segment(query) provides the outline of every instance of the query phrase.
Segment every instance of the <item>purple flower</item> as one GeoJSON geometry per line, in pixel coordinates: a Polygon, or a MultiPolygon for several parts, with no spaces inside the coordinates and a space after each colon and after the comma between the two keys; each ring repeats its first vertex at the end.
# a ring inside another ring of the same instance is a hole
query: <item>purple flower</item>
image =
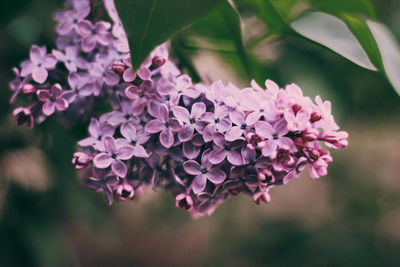
{"type": "Polygon", "coordinates": [[[252,196],[252,192],[253,193],[251,189],[256,188],[259,186],[257,175],[247,173],[246,169],[242,167],[233,167],[230,172],[229,180],[225,181],[223,185],[223,189],[227,189],[231,194],[236,195],[243,191],[246,195],[252,196]]]}
{"type": "Polygon", "coordinates": [[[107,122],[112,125],[116,126],[130,122],[134,124],[135,126],[140,123],[140,119],[134,115],[132,113],[132,105],[131,101],[126,100],[122,100],[120,104],[121,111],[111,111],[107,117],[107,122]]]}
{"type": "Polygon", "coordinates": [[[84,20],[78,23],[78,30],[79,34],[83,37],[81,47],[84,52],[91,52],[95,48],[97,43],[98,43],[104,46],[107,46],[111,44],[113,40],[113,38],[109,30],[112,27],[109,23],[101,21],[97,22],[94,26],[89,20],[84,20]]]}
{"type": "Polygon", "coordinates": [[[57,33],[63,36],[70,34],[70,33],[73,29],[77,31],[78,23],[80,22],[88,16],[90,12],[90,6],[86,6],[75,10],[69,10],[64,12],[60,12],[56,14],[56,18],[60,23],[57,27],[57,33]]]}
{"type": "Polygon", "coordinates": [[[194,202],[193,204],[193,200],[191,196],[185,193],[182,193],[176,196],[176,207],[179,208],[184,208],[189,211],[192,209],[194,202]]]}
{"type": "Polygon", "coordinates": [[[258,121],[255,125],[256,134],[261,137],[267,139],[258,144],[262,147],[262,152],[263,156],[268,157],[275,158],[278,147],[283,148],[290,150],[292,149],[294,145],[293,141],[289,138],[284,136],[289,132],[287,127],[287,123],[283,120],[279,120],[273,127],[268,122],[262,121],[258,121]]]}
{"type": "Polygon", "coordinates": [[[21,72],[21,76],[24,77],[32,73],[32,79],[36,82],[41,84],[45,82],[48,76],[48,69],[53,69],[56,65],[57,59],[54,55],[50,54],[47,55],[47,51],[45,47],[40,47],[33,45],[30,51],[30,60],[26,61],[21,64],[22,71],[21,72]]]}
{"type": "Polygon", "coordinates": [[[121,126],[121,132],[122,136],[126,139],[117,139],[117,143],[121,145],[128,145],[132,147],[134,151],[134,156],[137,157],[149,157],[149,156],[142,144],[146,143],[150,137],[143,132],[145,131],[140,131],[138,132],[132,123],[126,123],[121,126]]]}
{"type": "Polygon", "coordinates": [[[46,89],[40,90],[37,91],[37,96],[40,101],[44,102],[42,109],[42,111],[45,116],[49,116],[53,114],[55,110],[62,111],[66,110],[69,106],[68,102],[67,100],[63,98],[61,85],[57,84],[56,84],[51,87],[50,92],[46,89]]]}
{"type": "Polygon", "coordinates": [[[111,170],[119,177],[125,177],[127,173],[127,169],[126,165],[121,161],[130,159],[134,155],[134,151],[133,147],[129,146],[118,146],[113,137],[109,136],[106,136],[103,141],[104,143],[105,151],[98,154],[93,158],[93,163],[95,167],[102,169],[107,168],[111,165],[111,170]]]}
{"type": "Polygon", "coordinates": [[[171,109],[173,113],[176,118],[183,127],[178,133],[178,137],[181,142],[185,142],[191,139],[194,133],[194,129],[201,133],[204,128],[207,124],[207,122],[200,120],[200,119],[206,110],[205,104],[201,102],[197,102],[192,105],[191,113],[185,108],[180,106],[176,106],[171,109]]]}
{"type": "Polygon", "coordinates": [[[205,142],[210,142],[213,138],[214,133],[216,132],[225,133],[231,126],[231,121],[227,118],[229,114],[229,109],[227,106],[214,104],[216,105],[215,106],[214,112],[207,112],[203,114],[202,119],[203,120],[208,122],[208,124],[204,129],[202,133],[203,134],[203,138],[205,142]]]}
{"type": "Polygon", "coordinates": [[[91,146],[96,149],[101,151],[105,151],[103,140],[105,137],[113,135],[115,131],[114,127],[109,124],[105,123],[99,123],[99,121],[93,118],[92,117],[89,127],[89,131],[90,137],[88,137],[78,142],[78,145],[85,147],[91,146]]]}
{"type": "Polygon", "coordinates": [[[15,76],[15,79],[11,81],[9,85],[11,90],[14,92],[9,101],[10,103],[14,103],[18,95],[23,88],[27,83],[29,79],[29,76],[27,76],[22,80],[21,81],[19,69],[15,67],[12,70],[15,76]]]}
{"type": "Polygon", "coordinates": [[[284,113],[284,117],[287,122],[287,126],[289,130],[294,132],[299,131],[303,131],[307,129],[310,125],[309,121],[310,117],[309,113],[305,110],[303,109],[299,111],[295,114],[292,109],[286,109],[284,113]]]}
{"type": "Polygon", "coordinates": [[[259,205],[263,202],[268,203],[270,202],[271,198],[269,194],[269,188],[265,188],[267,189],[258,189],[253,195],[253,199],[256,204],[259,205]]]}
{"type": "Polygon", "coordinates": [[[125,182],[124,183],[117,186],[116,189],[116,193],[120,201],[121,200],[132,199],[134,196],[134,188],[129,184],[125,182]]]}
{"type": "Polygon", "coordinates": [[[86,83],[85,79],[81,79],[81,76],[77,73],[71,73],[68,77],[68,82],[69,84],[71,89],[69,90],[64,91],[63,96],[68,102],[70,104],[74,102],[76,98],[82,97],[86,97],[92,94],[94,89],[93,84],[91,83],[86,83]]]}
{"type": "Polygon", "coordinates": [[[155,119],[148,122],[145,127],[146,132],[152,134],[156,133],[161,132],[159,138],[161,143],[164,147],[168,148],[172,146],[174,142],[174,136],[173,132],[177,132],[181,128],[178,121],[169,117],[169,111],[168,107],[164,104],[160,104],[158,110],[158,119],[155,119]]]}
{"type": "Polygon", "coordinates": [[[244,112],[242,112],[234,109],[230,111],[229,116],[230,119],[235,125],[228,130],[224,138],[228,141],[233,141],[239,139],[243,139],[242,136],[250,127],[246,124],[245,116],[244,112]]]}
{"type": "Polygon", "coordinates": [[[113,201],[113,188],[118,185],[119,179],[115,174],[111,173],[106,173],[104,172],[99,175],[101,177],[95,177],[91,176],[87,178],[84,182],[85,182],[86,186],[98,192],[104,192],[108,200],[109,205],[111,205],[113,201]]]}
{"type": "Polygon", "coordinates": [[[233,142],[229,142],[225,140],[223,133],[215,133],[213,138],[214,144],[214,150],[210,152],[209,160],[213,164],[218,164],[222,162],[226,158],[232,164],[238,166],[243,164],[243,159],[240,152],[236,151],[239,149],[240,150],[244,142],[241,140],[237,140],[233,142]]]}
{"type": "Polygon", "coordinates": [[[25,122],[29,128],[33,128],[34,120],[30,109],[21,107],[19,108],[14,109],[13,114],[14,118],[15,117],[17,125],[23,125],[25,122]]]}
{"type": "Polygon", "coordinates": [[[151,81],[143,81],[140,85],[139,87],[138,87],[134,85],[129,85],[125,90],[125,94],[128,99],[133,100],[133,113],[137,115],[139,115],[143,112],[144,108],[147,104],[150,99],[157,99],[157,96],[153,93],[154,83],[151,81]]]}
{"type": "Polygon", "coordinates": [[[91,161],[91,160],[90,156],[85,153],[81,152],[75,152],[73,156],[72,163],[75,167],[75,168],[79,170],[84,168],[88,166],[91,161]]]}
{"type": "Polygon", "coordinates": [[[57,59],[59,61],[64,63],[67,69],[71,72],[76,72],[77,68],[84,69],[86,68],[86,62],[82,57],[78,56],[78,47],[74,46],[70,46],[72,47],[67,47],[65,50],[65,54],[57,50],[53,50],[52,53],[57,59]]]}
{"type": "Polygon", "coordinates": [[[203,192],[199,194],[198,195],[197,197],[200,202],[198,206],[197,211],[200,213],[194,215],[202,215],[206,214],[211,215],[217,205],[221,203],[229,197],[229,193],[225,192],[222,191],[222,186],[217,186],[211,194],[207,192],[203,192]]]}
{"type": "Polygon", "coordinates": [[[183,163],[183,167],[186,173],[192,175],[196,175],[192,183],[191,188],[196,195],[205,190],[207,180],[211,181],[214,184],[221,184],[225,180],[226,176],[225,172],[220,169],[216,167],[213,168],[209,160],[209,150],[203,153],[201,160],[201,165],[197,162],[193,160],[189,160],[183,163]]]}
{"type": "Polygon", "coordinates": [[[168,80],[164,78],[161,78],[158,84],[158,85],[157,89],[159,94],[163,96],[169,96],[171,106],[176,106],[178,103],[180,99],[181,95],[187,96],[187,97],[191,98],[195,98],[199,97],[200,93],[196,91],[192,85],[192,82],[190,77],[186,75],[180,75],[176,81],[176,84],[174,84],[168,80]]]}
{"type": "Polygon", "coordinates": [[[258,93],[251,97],[243,97],[243,101],[247,104],[246,105],[251,107],[250,112],[246,118],[246,125],[253,125],[262,117],[268,121],[276,121],[280,116],[279,112],[277,112],[275,105],[272,100],[267,98],[264,93],[258,93]]]}
{"type": "MultiPolygon", "coordinates": [[[[89,73],[94,77],[97,84],[100,90],[104,83],[110,86],[114,86],[118,84],[120,80],[119,75],[114,72],[111,68],[109,68],[98,62],[91,63],[88,69],[89,73]]],[[[101,92],[98,92],[94,95],[97,95],[101,92]]]]}

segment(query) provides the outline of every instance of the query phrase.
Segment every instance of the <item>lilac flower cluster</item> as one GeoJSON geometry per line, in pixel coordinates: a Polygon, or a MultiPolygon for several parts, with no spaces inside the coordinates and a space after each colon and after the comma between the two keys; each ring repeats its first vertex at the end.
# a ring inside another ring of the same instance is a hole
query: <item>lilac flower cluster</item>
{"type": "Polygon", "coordinates": [[[90,118],[89,137],[79,141],[80,151],[75,153],[72,162],[81,172],[84,182],[89,187],[105,194],[109,201],[131,199],[140,194],[147,185],[151,184],[153,189],[163,187],[174,195],[177,207],[184,208],[196,216],[212,213],[216,206],[232,195],[242,192],[252,198],[257,204],[270,201],[269,191],[272,187],[290,182],[308,165],[311,177],[315,179],[327,174],[328,163],[332,161],[329,151],[321,146],[343,149],[347,144],[348,133],[340,131],[331,114],[331,104],[317,96],[314,103],[309,97],[304,97],[302,91],[295,83],[282,88],[270,80],[265,81],[266,90],[253,81],[250,87],[243,89],[217,81],[210,86],[203,84],[193,84],[189,76],[181,73],[174,63],[168,59],[168,43],[158,46],[138,70],[132,69],[127,39],[112,0],[104,0],[104,6],[94,6],[89,0],[73,0],[67,2],[65,11],[58,12],[55,17],[58,22],[56,37],[57,48],[48,55],[45,48],[32,46],[30,58],[13,71],[17,78],[9,84],[13,92],[11,103],[21,94],[29,106],[16,108],[13,113],[18,124],[27,124],[32,127],[35,120],[39,122],[54,114],[66,119],[79,117],[90,118]],[[97,117],[92,111],[94,106],[108,103],[112,110],[97,117]],[[98,14],[106,9],[110,22],[100,20],[98,14]]]}

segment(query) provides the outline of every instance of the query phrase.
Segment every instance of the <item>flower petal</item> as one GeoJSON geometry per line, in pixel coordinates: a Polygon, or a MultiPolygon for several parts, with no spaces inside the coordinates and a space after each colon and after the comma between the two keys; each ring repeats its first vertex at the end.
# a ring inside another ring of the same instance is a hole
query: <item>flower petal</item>
{"type": "Polygon", "coordinates": [[[195,195],[201,192],[205,189],[207,180],[206,176],[204,174],[200,174],[196,176],[192,183],[192,189],[195,195]]]}
{"type": "Polygon", "coordinates": [[[272,138],[272,137],[275,133],[275,131],[273,127],[267,122],[263,121],[258,121],[255,125],[256,134],[261,137],[268,138],[272,138]]]}
{"type": "Polygon", "coordinates": [[[33,69],[32,74],[32,79],[38,83],[41,84],[45,82],[48,76],[48,73],[46,69],[42,67],[37,67],[33,69]]]}
{"type": "Polygon", "coordinates": [[[106,168],[110,166],[113,160],[111,156],[109,154],[105,153],[100,153],[96,155],[93,160],[93,163],[95,167],[102,169],[106,168]]]}
{"type": "Polygon", "coordinates": [[[135,153],[135,151],[134,147],[130,146],[123,146],[116,151],[116,155],[118,159],[123,160],[128,160],[132,158],[135,153]]]}
{"type": "Polygon", "coordinates": [[[209,161],[213,164],[218,164],[220,163],[226,158],[227,152],[224,148],[219,148],[221,149],[218,149],[211,151],[209,157],[209,161]]]}
{"type": "Polygon", "coordinates": [[[125,177],[127,173],[127,167],[121,160],[115,159],[114,159],[111,164],[111,168],[114,173],[118,176],[121,177],[125,177]]]}
{"type": "Polygon", "coordinates": [[[55,103],[50,101],[46,101],[48,102],[45,102],[42,108],[42,111],[45,116],[49,116],[53,114],[55,111],[55,103]]]}
{"type": "Polygon", "coordinates": [[[164,147],[168,148],[172,146],[174,142],[174,136],[171,129],[164,128],[161,132],[160,135],[160,142],[164,147]]]}
{"type": "Polygon", "coordinates": [[[116,143],[114,138],[110,136],[106,136],[103,141],[104,143],[105,148],[108,153],[113,154],[117,151],[116,147],[116,143]]]}
{"type": "Polygon", "coordinates": [[[210,169],[209,169],[206,175],[209,180],[215,184],[219,184],[223,182],[224,181],[226,177],[226,173],[221,170],[222,169],[216,168],[212,168],[210,169]]]}
{"type": "Polygon", "coordinates": [[[181,142],[185,142],[189,141],[192,137],[194,132],[194,129],[192,125],[184,125],[181,129],[178,134],[178,137],[181,142]]]}
{"type": "Polygon", "coordinates": [[[145,127],[146,132],[151,133],[155,133],[160,132],[163,128],[164,130],[165,125],[160,120],[156,119],[154,119],[147,123],[145,127]]]}
{"type": "Polygon", "coordinates": [[[187,109],[183,107],[179,106],[177,106],[172,108],[172,111],[176,119],[182,124],[187,123],[189,124],[190,122],[190,115],[187,109]]]}
{"type": "Polygon", "coordinates": [[[197,175],[201,174],[201,167],[199,163],[193,160],[189,160],[183,163],[183,167],[186,173],[190,174],[191,175],[197,175]]]}
{"type": "Polygon", "coordinates": [[[225,136],[225,140],[229,141],[233,141],[237,140],[241,138],[244,131],[244,130],[239,127],[240,126],[235,126],[231,128],[227,131],[227,132],[225,136]]]}
{"type": "Polygon", "coordinates": [[[69,106],[69,105],[66,99],[62,98],[60,98],[56,100],[55,105],[55,106],[58,111],[62,111],[66,110],[69,106]]]}
{"type": "Polygon", "coordinates": [[[200,102],[197,102],[193,104],[191,110],[191,117],[196,119],[196,120],[200,118],[205,112],[206,111],[206,107],[204,103],[200,102]]]}

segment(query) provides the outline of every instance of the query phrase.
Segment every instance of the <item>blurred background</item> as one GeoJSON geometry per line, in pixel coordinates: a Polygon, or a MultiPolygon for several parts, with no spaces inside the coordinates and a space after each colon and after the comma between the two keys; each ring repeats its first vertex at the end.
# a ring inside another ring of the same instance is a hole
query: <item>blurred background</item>
{"type": "MultiPolygon", "coordinates": [[[[294,37],[261,38],[255,41],[254,36],[262,36],[269,29],[244,7],[239,7],[243,17],[247,58],[245,63],[231,42],[232,36],[221,21],[220,13],[214,11],[172,40],[172,54],[192,76],[194,80],[233,82],[243,87],[249,85],[252,76],[261,84],[267,78],[277,81],[281,87],[295,81],[311,98],[318,94],[332,101],[333,114],[341,128],[350,134],[349,145],[345,150],[333,151],[334,161],[329,165],[328,176],[312,181],[307,171],[299,178],[284,186],[271,190],[272,202],[258,207],[245,196],[233,197],[217,208],[212,216],[194,220],[183,210],[176,209],[173,197],[162,190],[154,192],[149,188],[141,198],[108,206],[105,197],[82,186],[71,164],[72,155],[76,148],[75,143],[86,135],[87,125],[65,125],[50,118],[30,131],[25,127],[17,127],[11,115],[12,109],[8,102],[10,94],[7,83],[13,78],[11,68],[27,58],[31,44],[46,45],[49,50],[54,47],[54,26],[51,12],[61,7],[63,1],[19,1],[22,7],[15,13],[5,10],[0,21],[0,176],[0,266],[227,266],[400,266],[400,144],[400,98],[382,73],[366,70],[316,44],[294,37]]],[[[400,41],[400,2],[395,0],[374,0],[371,12],[391,29],[400,41]]]]}

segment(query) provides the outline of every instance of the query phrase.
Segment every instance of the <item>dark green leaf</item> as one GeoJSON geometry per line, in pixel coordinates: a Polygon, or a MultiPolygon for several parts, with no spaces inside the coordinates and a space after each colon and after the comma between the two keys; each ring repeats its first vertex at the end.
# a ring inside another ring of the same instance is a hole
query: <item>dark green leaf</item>
{"type": "Polygon", "coordinates": [[[347,25],[343,21],[336,17],[322,12],[306,12],[301,17],[294,21],[291,25],[295,31],[296,31],[301,35],[326,47],[353,62],[365,68],[372,70],[377,70],[375,66],[371,62],[367,54],[357,39],[349,29],[347,25]]]}
{"type": "Polygon", "coordinates": [[[383,24],[371,21],[368,21],[367,24],[373,35],[377,43],[380,52],[382,57],[383,64],[387,77],[400,96],[400,48],[398,43],[393,35],[387,27],[383,24]]]}
{"type": "Polygon", "coordinates": [[[237,52],[246,71],[249,76],[251,75],[251,71],[246,52],[244,46],[242,36],[242,27],[240,17],[233,3],[229,4],[227,1],[218,9],[224,19],[225,24],[227,27],[231,35],[231,39],[232,39],[237,52]]]}
{"type": "Polygon", "coordinates": [[[223,0],[132,0],[117,0],[115,3],[128,36],[132,59],[132,63],[135,68],[139,67],[153,49],[158,45],[168,40],[173,35],[203,16],[218,6],[223,0]]]}
{"type": "Polygon", "coordinates": [[[319,10],[324,11],[335,14],[339,14],[343,12],[355,14],[362,14],[367,15],[371,17],[375,16],[374,8],[370,0],[336,0],[332,1],[328,0],[311,0],[311,6],[319,10]]]}
{"type": "Polygon", "coordinates": [[[238,2],[246,7],[251,7],[256,13],[257,17],[261,20],[268,26],[270,35],[271,34],[288,33],[292,32],[290,28],[284,20],[281,15],[271,3],[269,0],[242,0],[238,2]]]}

